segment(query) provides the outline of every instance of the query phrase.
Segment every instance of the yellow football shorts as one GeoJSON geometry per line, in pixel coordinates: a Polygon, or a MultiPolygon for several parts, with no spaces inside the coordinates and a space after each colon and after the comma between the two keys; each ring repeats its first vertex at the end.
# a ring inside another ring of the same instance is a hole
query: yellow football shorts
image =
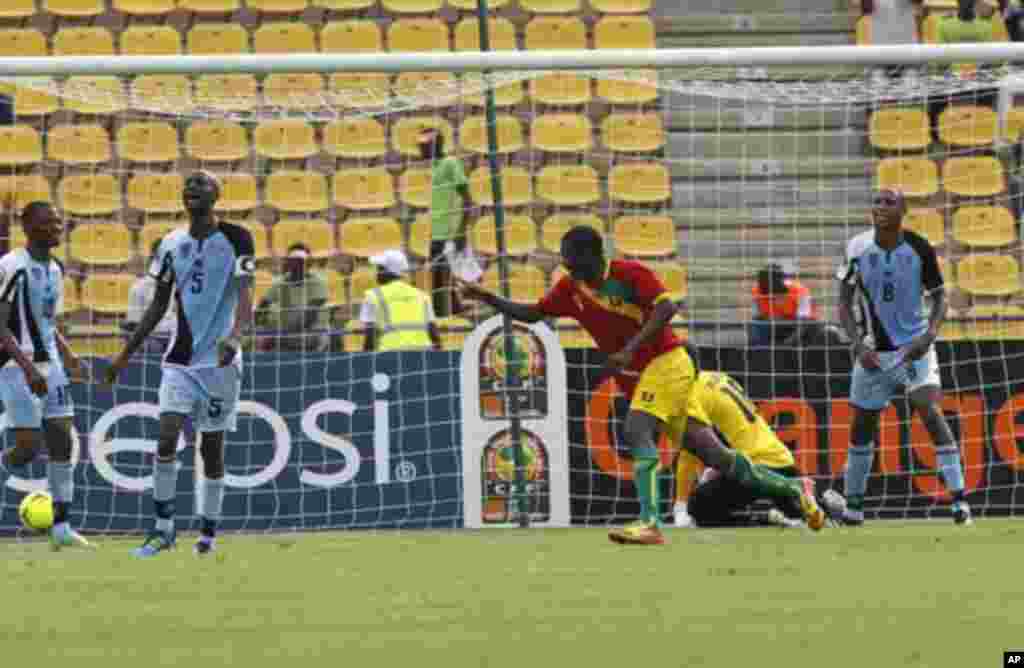
{"type": "Polygon", "coordinates": [[[667,425],[673,440],[677,442],[685,425],[688,400],[695,378],[695,366],[685,348],[681,346],[660,355],[650,362],[641,374],[630,405],[630,409],[645,412],[658,418],[667,425]]]}

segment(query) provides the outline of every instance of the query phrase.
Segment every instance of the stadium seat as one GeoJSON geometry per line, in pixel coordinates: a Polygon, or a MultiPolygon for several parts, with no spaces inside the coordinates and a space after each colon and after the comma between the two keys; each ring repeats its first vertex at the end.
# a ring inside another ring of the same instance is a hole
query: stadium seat
{"type": "MultiPolygon", "coordinates": [[[[588,49],[586,26],[579,17],[538,17],[530,21],[526,26],[524,38],[524,45],[527,50],[588,49]]],[[[556,4],[553,0],[538,0],[538,2],[556,4]]]]}
{"type": "Polygon", "coordinates": [[[40,162],[42,158],[42,142],[39,132],[31,126],[25,125],[15,125],[13,126],[0,126],[0,166],[10,167],[31,165],[40,162]]]}
{"type": "Polygon", "coordinates": [[[457,88],[455,75],[445,72],[403,72],[396,77],[394,87],[395,97],[402,98],[424,107],[446,107],[461,103],[461,96],[457,88]]]}
{"type": "Polygon", "coordinates": [[[593,129],[589,118],[581,114],[571,113],[556,113],[554,114],[545,114],[535,118],[531,127],[531,143],[534,148],[544,151],[558,153],[578,153],[590,150],[593,144],[593,129]]]}
{"type": "Polygon", "coordinates": [[[418,208],[430,208],[432,193],[432,176],[430,168],[419,168],[409,167],[402,172],[399,178],[399,201],[408,206],[418,208]]]}
{"type": "Polygon", "coordinates": [[[308,0],[246,0],[246,6],[250,9],[259,12],[271,14],[292,14],[301,12],[308,7],[308,0]]]}
{"type": "Polygon", "coordinates": [[[623,216],[615,220],[613,228],[616,250],[629,256],[644,257],[656,257],[672,255],[676,252],[675,228],[673,220],[668,216],[623,216]]]}
{"type": "Polygon", "coordinates": [[[95,27],[71,27],[58,30],[53,37],[53,55],[60,56],[80,55],[87,56],[106,56],[115,54],[113,35],[107,28],[95,27]]]}
{"type": "Polygon", "coordinates": [[[0,5],[0,18],[7,19],[22,19],[32,17],[36,12],[36,4],[35,0],[5,0],[0,5]]]}
{"type": "Polygon", "coordinates": [[[903,219],[904,227],[917,233],[936,246],[942,246],[945,242],[945,223],[943,213],[932,209],[910,209],[903,219]]]}
{"type": "Polygon", "coordinates": [[[120,183],[115,176],[108,174],[84,174],[63,177],[58,186],[58,197],[61,209],[68,214],[84,216],[111,215],[120,210],[122,206],[120,183]]]}
{"type": "Polygon", "coordinates": [[[1008,110],[1006,115],[1004,129],[1004,137],[1007,141],[1014,142],[1019,141],[1021,137],[1021,133],[1024,128],[1024,107],[1016,107],[1008,110]]]}
{"type": "Polygon", "coordinates": [[[139,75],[133,79],[131,91],[132,106],[175,113],[191,110],[194,106],[192,96],[192,85],[190,79],[184,75],[139,75]]]}
{"type": "Polygon", "coordinates": [[[384,50],[382,33],[378,24],[371,20],[348,20],[328,23],[321,31],[321,51],[325,53],[340,53],[344,52],[361,53],[377,53],[384,50]]]}
{"type": "Polygon", "coordinates": [[[259,203],[258,199],[256,179],[252,174],[233,172],[229,174],[221,174],[219,177],[221,181],[222,189],[221,195],[215,206],[215,211],[224,213],[248,211],[254,209],[259,203]]]}
{"type": "MultiPolygon", "coordinates": [[[[365,342],[365,324],[357,318],[352,318],[345,323],[343,341],[343,347],[346,352],[353,353],[357,353],[362,352],[365,342]]],[[[353,293],[352,302],[358,303],[353,293]]]]}
{"type": "Polygon", "coordinates": [[[112,8],[116,11],[132,16],[163,16],[173,11],[177,6],[177,0],[112,0],[112,8]]]}
{"type": "Polygon", "coordinates": [[[594,48],[599,49],[655,49],[655,26],[648,16],[608,16],[599,20],[594,27],[594,48]]]}
{"type": "Polygon", "coordinates": [[[553,106],[581,105],[590,102],[592,98],[590,80],[582,76],[565,72],[559,72],[540,76],[529,81],[530,97],[536,102],[553,106]]]}
{"type": "Polygon", "coordinates": [[[604,76],[598,79],[596,89],[598,97],[612,104],[646,104],[658,99],[658,76],[655,70],[624,70],[606,72],[604,76]]]}
{"type": "Polygon", "coordinates": [[[375,217],[371,218],[350,218],[343,223],[340,228],[340,251],[345,255],[363,258],[367,258],[389,249],[399,249],[403,247],[401,227],[395,219],[384,217],[375,217]]]}
{"type": "Polygon", "coordinates": [[[119,354],[124,345],[123,335],[111,328],[110,332],[105,334],[95,333],[86,336],[70,335],[68,342],[74,353],[80,357],[92,357],[111,358],[119,354]]]}
{"type": "Polygon", "coordinates": [[[309,158],[319,152],[319,147],[317,143],[314,128],[303,120],[276,120],[259,123],[254,132],[254,143],[257,154],[262,157],[277,160],[297,160],[309,158]]]}
{"type": "Polygon", "coordinates": [[[324,258],[336,255],[336,249],[333,225],[322,219],[286,219],[278,222],[273,226],[273,250],[275,255],[280,258],[286,257],[289,247],[297,243],[302,243],[308,246],[313,257],[318,258],[324,258]]]}
{"type": "Polygon", "coordinates": [[[165,220],[161,221],[146,221],[139,232],[139,244],[138,251],[140,256],[148,260],[154,243],[160,241],[171,232],[181,227],[187,226],[187,222],[183,220],[176,220],[170,221],[165,220]]]}
{"type": "Polygon", "coordinates": [[[317,109],[326,105],[327,101],[324,92],[324,80],[320,74],[312,73],[292,73],[290,74],[272,74],[267,76],[263,83],[264,101],[268,104],[287,111],[307,111],[317,109]]]}
{"type": "Polygon", "coordinates": [[[337,206],[354,210],[374,210],[387,209],[395,205],[394,181],[391,173],[382,167],[337,170],[333,177],[334,201],[337,206]]]}
{"type": "Polygon", "coordinates": [[[395,14],[432,14],[438,12],[442,6],[442,0],[380,0],[385,11],[395,14]]]}
{"type": "Polygon", "coordinates": [[[656,273],[670,294],[672,299],[676,301],[686,298],[688,295],[688,281],[687,270],[682,264],[675,262],[659,262],[651,265],[651,267],[656,273]]]}
{"type": "Polygon", "coordinates": [[[182,9],[189,12],[201,14],[219,14],[233,12],[239,10],[241,4],[240,0],[178,0],[179,6],[182,9]]]}
{"type": "MultiPolygon", "coordinates": [[[[524,149],[524,134],[519,118],[509,114],[501,114],[496,116],[497,142],[497,153],[504,154],[516,152],[524,149]]],[[[463,122],[460,128],[460,140],[462,148],[474,153],[487,154],[489,150],[487,127],[487,118],[483,116],[469,116],[463,122]]]]}
{"type": "Polygon", "coordinates": [[[581,206],[595,203],[599,201],[601,197],[598,175],[595,169],[588,165],[552,165],[542,169],[537,176],[537,192],[541,198],[553,204],[561,206],[581,206]]]}
{"type": "Polygon", "coordinates": [[[113,155],[110,139],[105,128],[97,124],[69,124],[52,127],[49,131],[47,138],[47,159],[71,165],[82,164],[97,164],[109,161],[113,155]]]}
{"type": "Polygon", "coordinates": [[[43,57],[49,55],[47,40],[43,33],[35,29],[2,29],[0,33],[0,57],[43,57]]]}
{"type": "MultiPolygon", "coordinates": [[[[525,168],[517,166],[506,166],[501,169],[501,182],[505,207],[525,206],[533,201],[532,179],[525,168]]],[[[489,166],[480,166],[469,175],[469,188],[471,197],[478,206],[493,206],[494,202],[491,184],[491,172],[489,166]]]]}
{"type": "Polygon", "coordinates": [[[141,211],[147,214],[176,214],[185,212],[182,200],[183,180],[181,174],[167,173],[165,174],[136,174],[129,179],[127,187],[127,200],[130,207],[141,211]]]}
{"type": "Polygon", "coordinates": [[[62,314],[68,314],[80,310],[81,304],[78,282],[71,276],[65,275],[63,282],[63,307],[62,314]]]}
{"type": "Polygon", "coordinates": [[[326,307],[331,308],[347,303],[347,291],[345,278],[337,271],[331,270],[320,272],[327,285],[328,291],[328,295],[326,307]]]}
{"type": "Polygon", "coordinates": [[[113,273],[93,273],[87,275],[81,287],[81,303],[90,310],[97,313],[111,315],[123,314],[127,309],[131,287],[135,281],[135,277],[129,274],[113,273]]]}
{"type": "Polygon", "coordinates": [[[432,238],[432,221],[429,213],[424,213],[417,216],[409,226],[409,240],[408,245],[409,251],[417,256],[424,258],[429,257],[429,248],[432,238]]]}
{"type": "Polygon", "coordinates": [[[254,251],[254,255],[255,259],[260,260],[270,257],[270,247],[267,227],[263,224],[257,221],[230,221],[249,231],[253,239],[254,251]]]}
{"type": "Polygon", "coordinates": [[[315,33],[309,25],[301,22],[275,22],[262,24],[253,34],[253,53],[262,54],[312,53],[317,51],[315,33]]]}
{"type": "Polygon", "coordinates": [[[938,120],[940,141],[949,146],[974,148],[992,145],[998,133],[999,123],[998,116],[994,110],[988,107],[968,105],[948,106],[940,115],[938,120]]]}
{"type": "Polygon", "coordinates": [[[646,13],[650,11],[652,2],[649,0],[589,0],[590,7],[597,12],[618,14],[633,13],[646,13]]]}
{"type": "MultiPolygon", "coordinates": [[[[524,264],[513,263],[508,266],[508,274],[510,299],[514,301],[533,303],[537,302],[544,294],[546,290],[546,279],[542,270],[536,266],[524,264]]],[[[503,294],[499,281],[498,264],[492,263],[485,271],[481,281],[483,287],[500,295],[503,294]]]]}
{"type": "Polygon", "coordinates": [[[325,177],[318,173],[293,170],[278,170],[267,177],[265,186],[266,192],[266,203],[271,207],[281,211],[297,213],[314,213],[324,211],[329,207],[327,182],[325,177]]]}
{"type": "Polygon", "coordinates": [[[358,109],[378,109],[385,106],[389,103],[391,95],[390,81],[387,75],[382,73],[336,73],[329,76],[327,95],[333,103],[343,107],[358,109]]]}
{"type": "Polygon", "coordinates": [[[987,247],[996,247],[1005,246],[1018,241],[1017,224],[1011,212],[1003,206],[963,206],[954,213],[952,219],[952,237],[959,243],[970,246],[987,247]]]}
{"type": "Polygon", "coordinates": [[[439,116],[428,117],[424,116],[403,117],[394,122],[391,129],[392,148],[403,156],[421,157],[420,138],[426,130],[438,130],[443,134],[446,147],[454,147],[454,135],[451,123],[439,116]]]}
{"type": "Polygon", "coordinates": [[[1010,339],[1024,339],[1024,308],[1017,305],[988,304],[974,306],[967,315],[966,322],[962,323],[965,339],[974,340],[1004,341],[1010,339]]]}
{"type": "Polygon", "coordinates": [[[970,295],[984,297],[1003,297],[1012,295],[1020,291],[1020,268],[1017,260],[1008,255],[978,254],[963,258],[957,264],[957,285],[970,295]]]}
{"type": "Polygon", "coordinates": [[[651,152],[663,149],[666,142],[666,136],[660,113],[611,113],[602,123],[602,142],[608,149],[618,152],[651,152]]]}
{"type": "Polygon", "coordinates": [[[549,217],[541,226],[541,246],[542,250],[558,255],[560,254],[561,241],[564,234],[574,227],[583,225],[591,227],[598,231],[602,236],[606,234],[606,224],[601,218],[594,214],[572,213],[559,213],[549,217]]]}
{"type": "Polygon", "coordinates": [[[245,129],[237,123],[216,120],[214,121],[194,121],[187,127],[185,135],[185,149],[188,156],[204,162],[226,162],[243,160],[250,155],[249,140],[245,129]]]}
{"type": "Polygon", "coordinates": [[[323,149],[327,154],[337,158],[352,159],[366,159],[382,157],[387,153],[387,140],[385,128],[377,119],[369,117],[347,117],[343,119],[326,124],[324,131],[323,149]]]}
{"type": "Polygon", "coordinates": [[[312,0],[312,6],[330,11],[337,11],[341,12],[358,11],[372,8],[377,4],[377,0],[312,0]]]}
{"type": "MultiPolygon", "coordinates": [[[[490,51],[517,50],[516,30],[513,23],[505,18],[488,18],[490,51]]],[[[476,17],[462,19],[456,26],[454,36],[454,45],[455,51],[481,51],[480,43],[479,22],[476,17]]]]}
{"type": "Polygon", "coordinates": [[[349,303],[357,305],[363,302],[367,291],[377,286],[376,276],[377,272],[375,267],[362,265],[358,267],[350,274],[348,282],[349,286],[348,294],[349,296],[349,303]]]}
{"type": "Polygon", "coordinates": [[[871,15],[863,15],[857,19],[855,26],[855,44],[858,46],[866,46],[871,44],[873,36],[872,33],[873,23],[871,15]]]}
{"type": "Polygon", "coordinates": [[[467,319],[459,317],[443,317],[435,320],[436,327],[438,327],[442,350],[447,351],[461,351],[465,346],[465,341],[473,329],[473,324],[467,319]]]}
{"type": "Polygon", "coordinates": [[[235,55],[249,52],[249,42],[248,33],[241,25],[228,23],[209,23],[199,22],[187,33],[187,49],[190,55],[235,55]]]}
{"type": "Polygon", "coordinates": [[[424,18],[400,19],[393,22],[388,29],[388,50],[393,52],[408,51],[425,52],[448,51],[450,40],[449,29],[446,23],[440,19],[424,18]]]}
{"type": "Polygon", "coordinates": [[[580,326],[576,320],[569,318],[558,318],[555,322],[555,327],[561,346],[566,349],[591,349],[597,347],[595,342],[588,332],[580,326]]]}
{"type": "Polygon", "coordinates": [[[42,10],[55,16],[74,18],[86,18],[97,17],[104,13],[106,9],[104,0],[42,0],[42,10]]]}
{"type": "MultiPolygon", "coordinates": [[[[461,77],[461,88],[462,92],[460,99],[463,104],[476,107],[486,107],[486,101],[483,93],[484,87],[481,75],[474,73],[463,73],[461,77]]],[[[494,89],[494,103],[496,107],[508,107],[520,104],[524,98],[524,89],[521,81],[516,80],[503,84],[497,84],[494,89]]]]}
{"type": "Polygon", "coordinates": [[[254,271],[253,282],[253,303],[259,305],[268,292],[274,281],[274,277],[269,271],[261,270],[254,271]]]}
{"type": "Polygon", "coordinates": [[[207,107],[223,112],[245,112],[253,109],[258,95],[258,85],[254,76],[246,74],[234,75],[202,75],[197,79],[195,94],[195,101],[198,106],[207,107]]]}
{"type": "Polygon", "coordinates": [[[181,37],[177,30],[168,26],[130,26],[120,34],[120,50],[122,55],[178,55],[182,52],[181,37]]]}
{"type": "Polygon", "coordinates": [[[911,151],[924,150],[930,145],[931,139],[928,116],[923,109],[902,108],[879,109],[870,115],[869,128],[869,140],[876,149],[891,151],[911,151]]]}
{"type": "Polygon", "coordinates": [[[18,117],[27,117],[44,116],[56,112],[60,107],[60,98],[51,91],[56,89],[56,83],[51,79],[43,77],[26,80],[20,80],[14,88],[14,108],[18,117]]]}
{"type": "MultiPolygon", "coordinates": [[[[455,9],[474,12],[477,11],[477,0],[447,0],[447,6],[455,9]]],[[[507,6],[512,0],[488,0],[488,9],[492,10],[507,6]]]]}
{"type": "Polygon", "coordinates": [[[104,266],[123,266],[132,260],[134,253],[134,246],[130,232],[122,223],[97,223],[79,224],[72,229],[68,239],[72,258],[86,264],[104,266]]]}
{"type": "Polygon", "coordinates": [[[999,159],[991,156],[980,156],[978,157],[954,157],[946,160],[943,165],[943,186],[946,191],[954,195],[966,197],[986,197],[996,195],[1005,191],[1005,178],[1003,164],[999,159]]]}
{"type": "MultiPolygon", "coordinates": [[[[921,29],[921,37],[924,43],[932,45],[938,43],[938,25],[941,15],[933,12],[922,18],[921,29]]],[[[873,26],[869,26],[865,28],[868,31],[866,36],[870,41],[873,26]]]]}
{"type": "MultiPolygon", "coordinates": [[[[537,226],[529,216],[523,215],[506,215],[504,219],[504,227],[506,247],[505,254],[513,256],[528,256],[537,250],[537,226]]],[[[476,221],[469,234],[471,247],[478,252],[489,255],[498,255],[495,217],[487,214],[476,221]]]]}
{"type": "Polygon", "coordinates": [[[580,11],[581,7],[581,0],[520,0],[520,6],[524,11],[536,13],[563,14],[572,14],[580,11]]]}
{"type": "Polygon", "coordinates": [[[53,201],[49,180],[41,174],[24,174],[0,177],[0,203],[13,209],[19,211],[30,202],[37,201],[53,201]]]}
{"type": "Polygon", "coordinates": [[[894,157],[881,160],[878,164],[876,174],[876,189],[894,189],[902,191],[906,196],[919,198],[930,197],[938,192],[938,172],[936,164],[927,158],[894,157]]]}
{"type": "Polygon", "coordinates": [[[126,91],[120,78],[103,76],[74,76],[64,81],[62,94],[65,108],[80,114],[91,115],[111,115],[124,111],[129,106],[126,91]]]}
{"type": "Polygon", "coordinates": [[[138,122],[124,124],[119,131],[117,137],[117,148],[119,157],[123,160],[145,163],[174,162],[179,159],[178,135],[176,129],[168,123],[162,122],[138,122]]]}
{"type": "Polygon", "coordinates": [[[668,169],[662,163],[646,162],[619,164],[612,168],[608,178],[609,197],[614,201],[638,204],[654,204],[667,201],[671,196],[671,187],[668,169]]]}

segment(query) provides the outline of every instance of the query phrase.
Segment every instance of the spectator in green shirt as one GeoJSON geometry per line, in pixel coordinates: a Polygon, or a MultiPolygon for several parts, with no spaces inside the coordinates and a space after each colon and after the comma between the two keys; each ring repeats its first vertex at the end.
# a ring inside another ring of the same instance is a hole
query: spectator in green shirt
{"type": "Polygon", "coordinates": [[[276,278],[256,308],[256,322],[258,327],[276,331],[278,335],[262,337],[259,349],[298,352],[321,352],[327,349],[327,311],[324,307],[328,300],[328,287],[323,277],[308,270],[310,251],[302,242],[290,246],[284,264],[284,273],[276,278]]]}
{"type": "Polygon", "coordinates": [[[438,317],[454,316],[463,310],[453,284],[450,260],[455,251],[464,250],[466,243],[467,218],[464,211],[470,200],[468,181],[462,161],[458,157],[445,155],[444,134],[433,130],[423,134],[420,141],[421,154],[424,160],[430,161],[432,169],[431,217],[431,233],[430,256],[434,310],[438,317]]]}

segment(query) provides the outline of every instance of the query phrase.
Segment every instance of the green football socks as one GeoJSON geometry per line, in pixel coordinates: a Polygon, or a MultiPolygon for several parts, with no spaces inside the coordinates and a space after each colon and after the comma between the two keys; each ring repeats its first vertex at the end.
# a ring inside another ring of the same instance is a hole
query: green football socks
{"type": "Polygon", "coordinates": [[[652,448],[633,449],[633,461],[634,479],[641,508],[641,520],[648,523],[659,524],[658,479],[657,471],[659,462],[657,449],[652,448]]]}
{"type": "Polygon", "coordinates": [[[801,492],[799,484],[795,481],[779,474],[768,467],[752,463],[743,453],[736,451],[734,466],[730,476],[741,484],[751,489],[759,496],[772,498],[787,499],[799,497],[801,492]]]}

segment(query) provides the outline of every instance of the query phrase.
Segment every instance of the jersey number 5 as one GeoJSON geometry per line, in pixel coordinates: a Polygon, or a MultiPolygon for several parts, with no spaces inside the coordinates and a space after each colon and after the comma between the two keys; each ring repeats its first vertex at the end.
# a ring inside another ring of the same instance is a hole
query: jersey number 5
{"type": "Polygon", "coordinates": [[[191,292],[194,294],[202,293],[204,281],[204,272],[198,268],[192,273],[191,282],[191,292]]]}
{"type": "Polygon", "coordinates": [[[883,283],[882,298],[884,302],[890,302],[894,301],[895,297],[895,285],[890,282],[883,283]]]}

